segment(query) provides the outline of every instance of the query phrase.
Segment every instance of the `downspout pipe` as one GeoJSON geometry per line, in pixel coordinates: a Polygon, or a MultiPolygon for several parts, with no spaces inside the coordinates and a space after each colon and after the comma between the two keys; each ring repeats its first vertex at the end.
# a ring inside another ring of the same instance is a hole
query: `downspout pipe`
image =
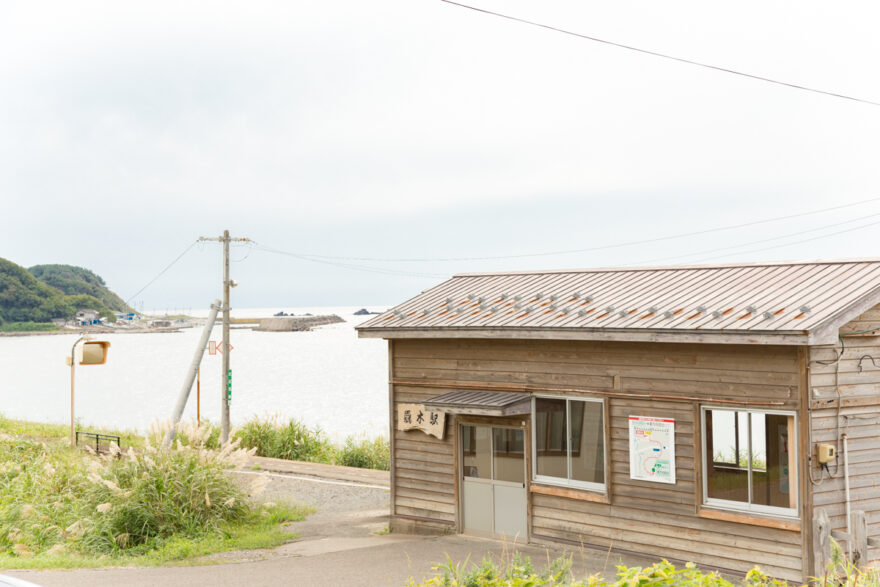
{"type": "Polygon", "coordinates": [[[848,463],[848,453],[847,436],[845,433],[841,436],[843,451],[844,474],[845,496],[846,530],[849,539],[847,540],[848,546],[848,557],[851,562],[853,559],[853,539],[851,518],[851,506],[850,481],[848,463]]]}

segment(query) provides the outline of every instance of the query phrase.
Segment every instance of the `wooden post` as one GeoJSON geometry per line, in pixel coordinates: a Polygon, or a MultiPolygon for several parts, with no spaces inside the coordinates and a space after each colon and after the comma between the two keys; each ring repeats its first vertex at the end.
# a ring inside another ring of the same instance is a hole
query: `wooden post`
{"type": "Polygon", "coordinates": [[[229,252],[229,246],[230,240],[229,231],[225,230],[222,238],[223,250],[223,284],[222,339],[221,348],[222,352],[221,363],[221,433],[220,440],[222,445],[229,441],[230,423],[230,407],[229,400],[231,375],[230,370],[230,291],[231,284],[229,274],[230,267],[229,252]]]}
{"type": "Polygon", "coordinates": [[[827,567],[830,562],[831,556],[831,527],[830,520],[826,511],[822,508],[814,508],[813,525],[814,534],[813,543],[813,559],[814,563],[813,576],[818,577],[823,577],[827,571],[827,567]]]}
{"type": "Polygon", "coordinates": [[[853,564],[860,568],[866,568],[868,561],[868,545],[867,522],[865,511],[858,510],[852,512],[852,534],[851,534],[853,558],[852,560],[853,564]]]}

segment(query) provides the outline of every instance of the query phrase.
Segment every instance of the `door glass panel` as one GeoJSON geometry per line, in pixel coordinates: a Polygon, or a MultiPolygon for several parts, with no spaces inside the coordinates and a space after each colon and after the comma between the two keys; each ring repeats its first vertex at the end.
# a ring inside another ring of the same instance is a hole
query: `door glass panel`
{"type": "Polygon", "coordinates": [[[494,468],[495,480],[524,483],[525,479],[523,446],[524,442],[524,431],[521,429],[493,428],[494,442],[494,468]]]}
{"type": "Polygon", "coordinates": [[[603,420],[603,404],[596,402],[570,401],[571,448],[571,478],[575,480],[597,483],[604,483],[604,443],[603,420]]]}
{"type": "Polygon", "coordinates": [[[566,400],[558,399],[536,398],[535,403],[535,417],[536,429],[535,434],[536,458],[537,475],[566,478],[568,474],[566,441],[567,437],[566,408],[566,400]]]}
{"type": "Polygon", "coordinates": [[[466,477],[486,479],[491,480],[492,476],[491,471],[491,429],[484,426],[466,426],[462,426],[463,474],[466,477]]]}

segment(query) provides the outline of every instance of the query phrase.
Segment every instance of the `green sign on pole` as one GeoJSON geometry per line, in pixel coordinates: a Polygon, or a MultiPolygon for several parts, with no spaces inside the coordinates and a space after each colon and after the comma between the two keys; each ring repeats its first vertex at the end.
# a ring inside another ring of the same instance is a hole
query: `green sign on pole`
{"type": "Polygon", "coordinates": [[[228,368],[227,381],[227,402],[231,402],[232,389],[232,370],[228,368]]]}

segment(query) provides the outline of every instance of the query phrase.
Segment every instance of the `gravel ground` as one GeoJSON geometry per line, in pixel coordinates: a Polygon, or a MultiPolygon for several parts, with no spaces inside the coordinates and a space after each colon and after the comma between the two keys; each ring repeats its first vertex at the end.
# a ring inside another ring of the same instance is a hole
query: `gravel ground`
{"type": "Polygon", "coordinates": [[[325,478],[307,474],[261,470],[245,470],[234,473],[245,486],[259,482],[267,483],[257,498],[260,502],[283,502],[309,506],[315,510],[304,521],[291,523],[285,529],[299,536],[299,542],[283,545],[275,549],[224,552],[204,557],[198,562],[234,562],[264,560],[280,557],[291,556],[292,552],[300,549],[300,541],[319,540],[331,538],[366,538],[387,533],[390,492],[387,487],[360,482],[325,478]]]}

